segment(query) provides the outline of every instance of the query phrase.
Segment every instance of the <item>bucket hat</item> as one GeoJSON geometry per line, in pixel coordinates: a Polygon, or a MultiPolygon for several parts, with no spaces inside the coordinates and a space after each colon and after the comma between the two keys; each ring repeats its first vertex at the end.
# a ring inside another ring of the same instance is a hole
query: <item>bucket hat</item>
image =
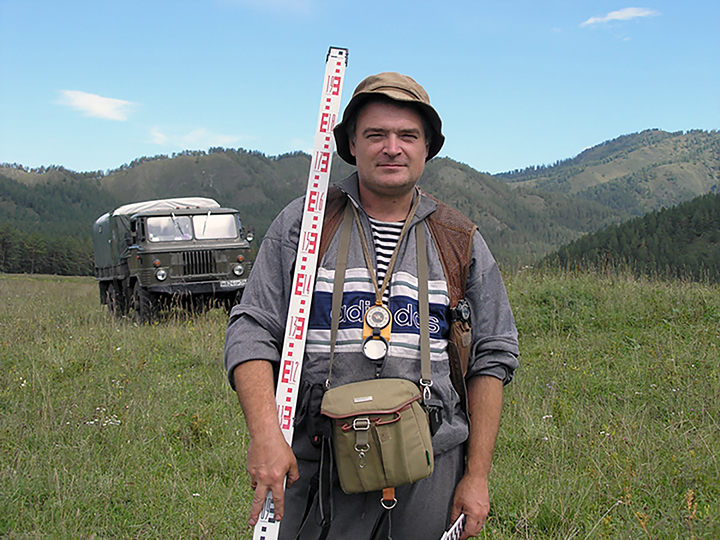
{"type": "Polygon", "coordinates": [[[348,123],[353,120],[363,105],[374,96],[383,95],[393,100],[416,105],[419,111],[425,118],[432,131],[426,162],[436,155],[442,147],[445,139],[441,130],[442,123],[438,114],[430,104],[429,96],[422,86],[410,77],[394,72],[386,72],[367,77],[355,88],[352,98],[346,107],[341,121],[333,130],[336,143],[336,149],[339,156],[351,165],[355,165],[356,161],[350,150],[347,128],[348,123]]]}

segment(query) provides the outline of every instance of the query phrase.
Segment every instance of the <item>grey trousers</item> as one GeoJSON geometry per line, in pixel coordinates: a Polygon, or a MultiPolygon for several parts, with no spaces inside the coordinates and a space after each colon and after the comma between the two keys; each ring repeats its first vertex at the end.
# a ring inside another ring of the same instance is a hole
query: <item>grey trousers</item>
{"type": "MultiPolygon", "coordinates": [[[[347,495],[342,491],[336,471],[332,474],[332,517],[327,540],[385,540],[390,537],[394,540],[439,540],[449,524],[454,491],[464,472],[464,445],[459,446],[435,457],[434,471],[431,476],[414,483],[396,488],[397,505],[389,512],[381,506],[381,491],[347,495]]],[[[318,523],[319,513],[316,501],[309,510],[304,526],[300,529],[308,505],[308,492],[311,480],[318,470],[319,462],[298,460],[300,479],[286,490],[285,514],[280,527],[279,540],[318,540],[322,530],[318,523]]]]}

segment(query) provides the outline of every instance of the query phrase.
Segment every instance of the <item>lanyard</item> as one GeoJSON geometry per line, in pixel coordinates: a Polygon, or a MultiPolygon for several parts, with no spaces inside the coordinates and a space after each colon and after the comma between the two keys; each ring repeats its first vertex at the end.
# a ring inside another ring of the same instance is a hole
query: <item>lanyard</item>
{"type": "MultiPolygon", "coordinates": [[[[429,306],[428,273],[425,226],[421,223],[417,228],[417,247],[420,329],[421,369],[421,377],[419,383],[423,390],[423,399],[430,398],[431,377],[429,333],[429,306]]],[[[329,371],[325,386],[329,390],[342,302],[345,276],[351,233],[350,211],[354,213],[359,226],[359,218],[353,203],[348,201],[345,211],[341,228],[333,288],[331,316],[331,334],[329,371]]],[[[393,255],[382,288],[378,288],[377,283],[370,260],[364,233],[360,226],[358,232],[362,240],[367,264],[375,285],[378,302],[382,302],[382,291],[385,290],[398,249],[397,245],[393,255]]],[[[418,195],[401,234],[398,247],[417,208],[420,197],[418,195]]]]}
{"type": "Polygon", "coordinates": [[[414,202],[402,228],[399,238],[389,262],[387,270],[381,286],[378,285],[375,269],[373,267],[365,235],[362,228],[357,210],[352,202],[347,203],[352,208],[359,231],[364,255],[369,273],[376,292],[376,305],[382,305],[382,299],[386,288],[391,278],[393,267],[397,257],[402,240],[408,229],[417,209],[420,199],[419,194],[416,194],[414,202]]]}

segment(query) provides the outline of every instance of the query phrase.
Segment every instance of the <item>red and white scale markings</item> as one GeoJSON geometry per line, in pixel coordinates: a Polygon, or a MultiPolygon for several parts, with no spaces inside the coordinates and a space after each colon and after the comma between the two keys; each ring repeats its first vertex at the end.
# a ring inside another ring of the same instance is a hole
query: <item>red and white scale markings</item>
{"type": "MultiPolygon", "coordinates": [[[[288,444],[292,444],[298,391],[306,341],[308,319],[312,301],[327,191],[334,145],[333,131],[339,115],[341,95],[347,58],[347,49],[330,48],[327,60],[322,97],[305,202],[295,266],[296,270],[289,305],[279,378],[276,391],[276,400],[280,427],[288,444]]],[[[279,523],[274,520],[274,509],[271,492],[269,493],[254,532],[253,540],[273,540],[278,537],[279,523]]]]}

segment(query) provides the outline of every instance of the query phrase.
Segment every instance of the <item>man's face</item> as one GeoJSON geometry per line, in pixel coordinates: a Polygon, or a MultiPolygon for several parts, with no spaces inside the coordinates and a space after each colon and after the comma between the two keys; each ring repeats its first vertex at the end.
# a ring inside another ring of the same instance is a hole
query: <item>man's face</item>
{"type": "Polygon", "coordinates": [[[428,150],[421,117],[413,109],[397,106],[387,103],[370,103],[363,108],[358,116],[355,135],[350,141],[350,151],[356,159],[361,190],[365,189],[377,196],[394,197],[403,195],[411,191],[423,172],[428,150]]]}

